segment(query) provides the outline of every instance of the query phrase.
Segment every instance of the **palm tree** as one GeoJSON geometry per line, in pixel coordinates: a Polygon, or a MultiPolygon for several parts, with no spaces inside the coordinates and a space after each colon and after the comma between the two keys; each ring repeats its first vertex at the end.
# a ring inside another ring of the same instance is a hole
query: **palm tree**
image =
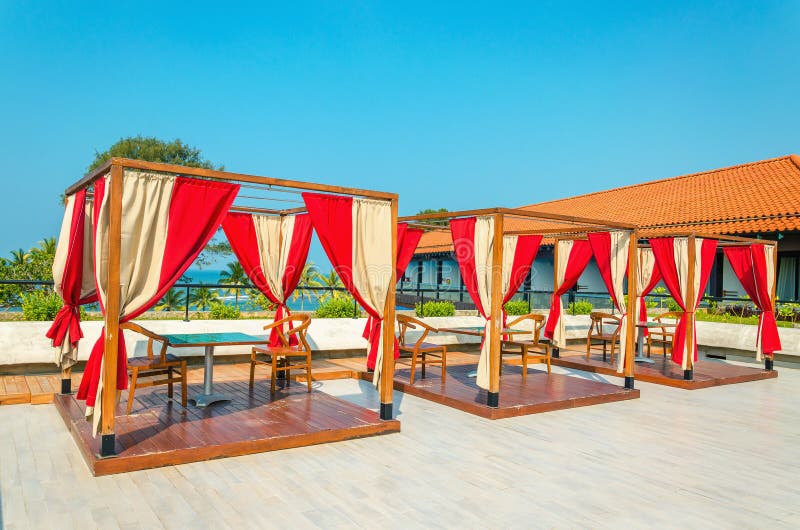
{"type": "Polygon", "coordinates": [[[21,247],[19,249],[11,252],[11,265],[16,266],[25,265],[30,259],[30,253],[25,251],[21,247]]]}
{"type": "Polygon", "coordinates": [[[319,300],[323,301],[331,297],[335,299],[343,296],[342,292],[335,289],[344,287],[344,285],[336,272],[332,270],[326,275],[317,273],[317,281],[320,286],[329,290],[323,291],[318,295],[319,300]]]}
{"type": "Polygon", "coordinates": [[[191,292],[190,297],[190,303],[194,305],[197,309],[205,311],[211,306],[211,304],[219,301],[219,296],[217,291],[208,287],[204,287],[202,282],[200,282],[201,287],[194,288],[191,292]]]}
{"type": "MultiPolygon", "coordinates": [[[[220,278],[219,282],[223,284],[237,285],[246,284],[248,280],[248,278],[241,264],[237,261],[234,261],[227,264],[227,268],[220,273],[220,278]]],[[[239,297],[240,293],[238,288],[231,288],[224,291],[229,294],[234,294],[236,307],[238,308],[239,297]]]]}
{"type": "Polygon", "coordinates": [[[178,289],[169,289],[167,292],[155,308],[158,311],[177,311],[183,309],[185,305],[185,297],[182,290],[178,289]]]}
{"type": "Polygon", "coordinates": [[[49,237],[51,238],[46,238],[39,242],[39,245],[31,250],[31,253],[39,253],[47,255],[55,254],[56,248],[56,241],[55,237],[49,237]]]}
{"type": "Polygon", "coordinates": [[[307,296],[310,300],[315,296],[315,292],[304,287],[321,287],[322,285],[317,279],[319,272],[314,263],[310,261],[305,264],[297,287],[292,295],[292,298],[295,302],[299,297],[301,301],[301,306],[300,310],[304,311],[304,301],[307,296]]]}

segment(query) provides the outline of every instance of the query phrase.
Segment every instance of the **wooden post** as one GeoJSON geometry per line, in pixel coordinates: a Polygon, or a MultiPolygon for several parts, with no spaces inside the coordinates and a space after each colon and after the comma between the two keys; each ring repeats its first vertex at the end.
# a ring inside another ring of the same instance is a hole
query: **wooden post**
{"type": "Polygon", "coordinates": [[[102,402],[94,406],[101,406],[101,457],[114,455],[115,440],[114,427],[117,390],[117,365],[120,309],[120,268],[122,208],[123,168],[118,165],[112,165],[111,169],[110,188],[108,197],[109,207],[108,255],[109,259],[106,288],[105,345],[103,360],[104,365],[102,402]]]}
{"type": "MultiPolygon", "coordinates": [[[[71,393],[71,367],[62,369],[61,375],[61,394],[66,395],[71,393]]],[[[64,340],[69,340],[68,335],[64,340]]]]}
{"type": "Polygon", "coordinates": [[[383,328],[383,354],[380,384],[380,419],[390,421],[393,417],[393,398],[394,360],[394,337],[396,293],[397,220],[398,214],[398,199],[391,199],[391,236],[392,240],[391,247],[391,275],[384,313],[383,328]]]}
{"type": "Polygon", "coordinates": [[[487,398],[487,406],[494,407],[499,407],[499,397],[501,358],[500,354],[502,326],[502,274],[503,252],[503,214],[497,213],[493,215],[494,229],[492,253],[491,286],[490,333],[488,338],[490,347],[489,353],[490,381],[490,386],[487,398]]]}
{"type": "MultiPolygon", "coordinates": [[[[776,242],[774,246],[773,257],[773,282],[771,296],[773,312],[777,310],[776,302],[777,298],[776,293],[777,289],[778,255],[778,246],[776,242]]],[[[774,370],[774,352],[772,355],[764,355],[765,369],[770,371],[774,370]]],[[[764,248],[768,248],[766,244],[764,248]]]]}
{"type": "MultiPolygon", "coordinates": [[[[551,301],[551,306],[553,305],[558,287],[558,273],[557,269],[558,265],[558,252],[559,240],[555,239],[553,246],[553,270],[554,268],[553,277],[553,298],[551,301]]],[[[560,349],[555,344],[551,344],[551,356],[554,358],[559,358],[560,354],[560,349]]]]}
{"type": "MultiPolygon", "coordinates": [[[[625,388],[634,389],[634,359],[637,340],[636,334],[638,330],[636,323],[638,312],[637,302],[638,280],[638,233],[635,229],[631,234],[629,245],[628,270],[628,298],[627,302],[628,322],[627,321],[628,328],[627,341],[625,347],[625,388]]],[[[644,353],[640,351],[640,356],[644,353]]]]}
{"type": "Polygon", "coordinates": [[[696,251],[695,247],[696,237],[693,235],[688,235],[688,262],[689,266],[687,278],[687,296],[684,302],[687,314],[686,336],[684,354],[686,361],[686,367],[684,370],[684,380],[693,380],[694,332],[695,334],[694,317],[694,313],[696,309],[695,276],[695,269],[696,251]]]}

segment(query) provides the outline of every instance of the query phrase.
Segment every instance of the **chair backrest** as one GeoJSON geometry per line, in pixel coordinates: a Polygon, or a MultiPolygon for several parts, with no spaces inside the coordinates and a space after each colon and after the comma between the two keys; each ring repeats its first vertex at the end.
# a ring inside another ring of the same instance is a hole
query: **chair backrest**
{"type": "Polygon", "coordinates": [[[546,322],[546,316],[538,313],[529,313],[518,317],[507,323],[507,327],[511,328],[515,325],[526,320],[532,320],[532,329],[534,340],[534,342],[539,342],[541,331],[544,327],[546,322]]]}
{"type": "Polygon", "coordinates": [[[161,343],[161,348],[159,352],[159,356],[162,363],[166,362],[167,344],[167,339],[132,322],[120,323],[120,330],[130,330],[145,336],[148,337],[147,350],[147,355],[150,359],[154,357],[153,347],[153,343],[157,342],[161,343]]]}
{"type": "Polygon", "coordinates": [[[286,317],[269,325],[265,326],[265,330],[277,329],[279,339],[285,347],[290,346],[291,336],[296,335],[298,340],[302,346],[304,351],[310,352],[311,348],[307,340],[307,334],[308,328],[311,322],[311,318],[306,314],[294,314],[286,317]],[[291,323],[292,328],[284,332],[284,325],[291,323]]]}
{"type": "Polygon", "coordinates": [[[402,344],[406,344],[406,331],[409,329],[423,328],[423,332],[420,338],[415,342],[419,343],[423,342],[425,338],[430,331],[438,331],[424,322],[416,318],[407,315],[397,314],[396,318],[398,325],[399,342],[402,344]]]}
{"type": "Polygon", "coordinates": [[[662,313],[654,317],[654,321],[662,322],[662,319],[673,319],[677,320],[681,317],[683,313],[679,311],[674,312],[668,312],[662,313]]]}
{"type": "Polygon", "coordinates": [[[590,313],[591,324],[589,330],[590,336],[594,330],[599,334],[603,334],[603,324],[614,325],[618,329],[621,318],[615,315],[608,313],[595,311],[590,313]]]}

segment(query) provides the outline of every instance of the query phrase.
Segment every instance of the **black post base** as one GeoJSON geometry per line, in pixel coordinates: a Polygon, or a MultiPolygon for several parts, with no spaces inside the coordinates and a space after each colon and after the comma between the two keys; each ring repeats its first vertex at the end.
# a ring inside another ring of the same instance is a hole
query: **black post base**
{"type": "Polygon", "coordinates": [[[71,379],[67,378],[68,379],[62,379],[61,382],[61,393],[62,395],[66,395],[71,393],[71,379]]]}
{"type": "Polygon", "coordinates": [[[487,405],[490,407],[497,408],[499,405],[499,392],[488,392],[487,401],[487,405]]]}
{"type": "Polygon", "coordinates": [[[101,435],[100,454],[101,457],[107,457],[115,455],[115,433],[101,435]]]}
{"type": "Polygon", "coordinates": [[[380,420],[393,420],[393,403],[380,403],[380,420]]]}
{"type": "Polygon", "coordinates": [[[551,357],[554,358],[559,358],[560,354],[559,348],[557,347],[553,347],[551,351],[551,357]]]}
{"type": "Polygon", "coordinates": [[[772,371],[774,370],[774,361],[772,358],[766,357],[765,360],[765,370],[772,371]]]}
{"type": "Polygon", "coordinates": [[[635,378],[633,377],[626,376],[625,378],[625,382],[624,387],[627,389],[634,389],[634,382],[635,378]]]}
{"type": "Polygon", "coordinates": [[[693,369],[687,369],[689,370],[684,370],[684,374],[683,379],[688,381],[692,381],[693,379],[693,369]]]}

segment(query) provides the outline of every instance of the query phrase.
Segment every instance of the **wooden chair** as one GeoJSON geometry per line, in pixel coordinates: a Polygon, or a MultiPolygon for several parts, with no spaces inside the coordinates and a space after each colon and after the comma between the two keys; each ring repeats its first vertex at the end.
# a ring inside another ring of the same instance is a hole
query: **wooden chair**
{"type": "Polygon", "coordinates": [[[513,335],[507,340],[501,340],[501,370],[502,368],[502,355],[522,355],[522,377],[524,382],[526,379],[528,363],[532,360],[536,363],[546,362],[547,366],[547,373],[551,374],[551,344],[540,340],[541,331],[544,328],[546,319],[544,315],[531,313],[519,317],[507,323],[507,327],[512,328],[516,325],[526,320],[532,320],[532,339],[515,339],[513,335]],[[532,357],[530,350],[537,350],[538,348],[543,353],[534,353],[532,357]]]}
{"type": "Polygon", "coordinates": [[[132,322],[119,324],[121,329],[130,330],[148,337],[147,348],[147,356],[127,358],[127,369],[131,376],[126,414],[130,414],[137,388],[168,384],[168,396],[171,400],[173,396],[173,384],[178,381],[181,385],[181,405],[186,408],[187,402],[187,361],[167,352],[167,341],[162,337],[132,322]],[[153,346],[156,341],[161,344],[158,357],[154,356],[153,346]],[[158,379],[141,381],[140,377],[155,377],[158,379]],[[165,374],[167,378],[157,378],[165,374]]]}
{"type": "MultiPolygon", "coordinates": [[[[671,353],[674,339],[674,328],[671,330],[664,326],[648,327],[647,346],[648,351],[647,354],[649,358],[651,354],[652,343],[657,343],[661,344],[664,357],[667,355],[667,345],[671,353]]],[[[664,318],[677,320],[683,314],[680,312],[666,312],[654,317],[654,321],[661,323],[664,318]]]]}
{"type": "Polygon", "coordinates": [[[264,330],[271,331],[274,327],[277,331],[281,344],[277,346],[254,346],[251,351],[249,388],[253,390],[256,363],[265,364],[271,366],[271,378],[270,391],[272,395],[276,392],[277,374],[284,371],[287,387],[290,383],[292,369],[305,369],[308,389],[309,394],[312,389],[311,367],[312,363],[312,352],[307,340],[306,336],[311,320],[308,315],[300,314],[289,316],[264,327],[264,330]],[[294,325],[291,329],[283,333],[283,326],[290,322],[294,325]],[[294,336],[298,339],[298,345],[290,345],[290,339],[294,336]],[[293,365],[291,358],[303,358],[293,365]],[[258,358],[259,355],[267,357],[267,361],[258,358]]]}
{"type": "Polygon", "coordinates": [[[416,365],[421,356],[422,378],[425,378],[426,372],[426,365],[431,364],[437,364],[441,365],[441,378],[444,383],[446,376],[446,346],[425,342],[425,339],[430,331],[437,332],[438,330],[430,326],[418,319],[404,315],[397,315],[396,318],[399,325],[399,348],[401,352],[411,353],[411,363],[410,384],[414,384],[416,365]],[[417,329],[418,326],[424,330],[414,344],[406,341],[406,332],[410,329],[417,329]],[[429,358],[431,355],[433,359],[429,358]]]}
{"type": "Polygon", "coordinates": [[[615,352],[615,345],[619,337],[621,318],[612,314],[600,312],[592,312],[590,315],[591,323],[587,337],[586,352],[586,358],[590,359],[590,352],[592,345],[592,340],[598,340],[602,341],[603,353],[603,361],[606,361],[607,349],[607,344],[611,343],[610,356],[610,362],[613,364],[615,352]],[[613,331],[609,329],[613,327],[613,331]]]}

